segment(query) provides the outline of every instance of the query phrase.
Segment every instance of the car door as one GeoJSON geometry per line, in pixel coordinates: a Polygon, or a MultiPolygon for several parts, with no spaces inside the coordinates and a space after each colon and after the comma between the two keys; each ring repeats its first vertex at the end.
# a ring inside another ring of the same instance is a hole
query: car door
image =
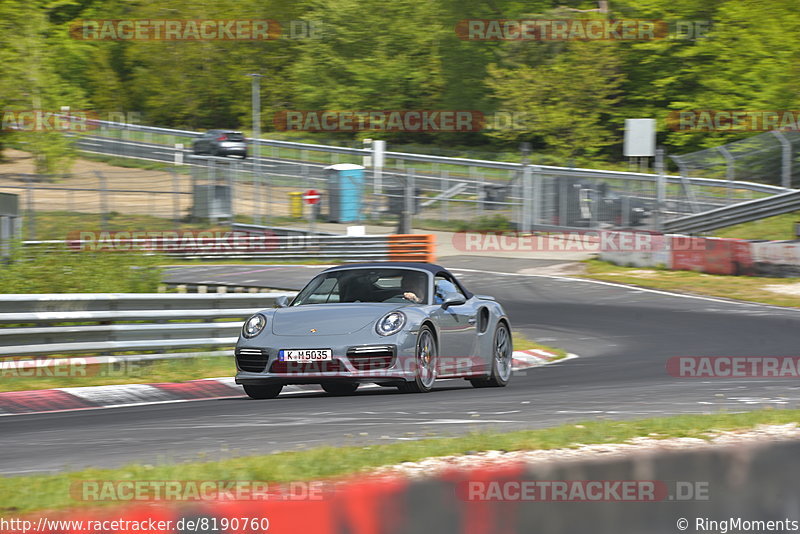
{"type": "Polygon", "coordinates": [[[440,304],[446,292],[453,291],[461,295],[467,301],[463,304],[435,309],[431,316],[438,322],[440,336],[439,345],[439,376],[460,375],[467,373],[479,362],[475,359],[476,335],[476,311],[473,299],[467,299],[456,283],[448,276],[444,274],[438,274],[434,279],[434,304],[440,304]]]}

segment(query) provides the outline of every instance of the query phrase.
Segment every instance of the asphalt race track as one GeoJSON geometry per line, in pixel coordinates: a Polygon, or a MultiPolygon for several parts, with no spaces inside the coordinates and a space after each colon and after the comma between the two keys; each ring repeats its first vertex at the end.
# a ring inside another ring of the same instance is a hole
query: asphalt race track
{"type": "MultiPolygon", "coordinates": [[[[165,404],[0,418],[0,474],[19,474],[94,466],[109,467],[128,463],[207,459],[281,451],[324,445],[382,443],[490,429],[507,430],[541,427],[598,417],[633,418],[671,414],[758,409],[767,406],[796,408],[800,403],[795,379],[681,379],[668,376],[664,365],[671,356],[798,356],[799,311],[709,298],[694,298],[588,281],[497,272],[501,267],[518,269],[516,262],[460,257],[445,261],[473,292],[495,295],[508,310],[514,329],[543,342],[575,352],[580,358],[515,375],[507,388],[476,390],[464,381],[445,381],[429,394],[399,394],[394,388],[364,390],[350,397],[332,397],[316,392],[287,395],[276,400],[256,401],[245,398],[165,404]]],[[[303,285],[320,267],[263,266],[219,267],[177,267],[168,278],[193,283],[219,282],[224,279],[234,283],[293,289],[303,285]]]]}

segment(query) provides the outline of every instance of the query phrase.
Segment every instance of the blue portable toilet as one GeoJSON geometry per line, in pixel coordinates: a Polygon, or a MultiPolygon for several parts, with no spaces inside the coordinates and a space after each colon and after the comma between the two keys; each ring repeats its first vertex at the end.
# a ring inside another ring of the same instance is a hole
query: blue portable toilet
{"type": "Polygon", "coordinates": [[[327,191],[328,219],[332,222],[351,222],[361,220],[360,215],[364,185],[364,167],[356,164],[335,164],[325,168],[327,179],[327,191]]]}

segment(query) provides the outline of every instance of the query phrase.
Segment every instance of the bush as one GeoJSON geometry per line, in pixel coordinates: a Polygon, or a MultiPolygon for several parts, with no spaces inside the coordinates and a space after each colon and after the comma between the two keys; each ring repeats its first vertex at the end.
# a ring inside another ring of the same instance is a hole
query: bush
{"type": "Polygon", "coordinates": [[[86,252],[69,250],[64,245],[54,249],[15,246],[5,264],[0,264],[0,293],[108,293],[112,292],[131,293],[156,292],[161,278],[161,270],[157,263],[157,258],[134,252],[86,252]]]}
{"type": "Polygon", "coordinates": [[[514,225],[503,215],[493,215],[489,216],[483,216],[471,221],[463,221],[458,224],[457,231],[477,231],[494,232],[509,231],[514,229],[514,225]]]}

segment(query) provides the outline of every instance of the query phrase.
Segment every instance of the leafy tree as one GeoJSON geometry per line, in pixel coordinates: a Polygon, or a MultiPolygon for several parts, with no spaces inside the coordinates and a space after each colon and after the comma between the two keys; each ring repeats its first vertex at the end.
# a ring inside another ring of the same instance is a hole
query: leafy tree
{"type": "Polygon", "coordinates": [[[516,128],[499,130],[489,133],[496,138],[515,141],[528,140],[534,141],[540,149],[559,158],[580,157],[596,157],[608,146],[616,142],[615,131],[619,120],[615,108],[621,97],[620,89],[624,78],[614,44],[591,42],[574,42],[564,46],[562,51],[541,61],[537,65],[515,64],[503,66],[495,64],[490,67],[487,83],[501,103],[500,110],[521,116],[516,128]]]}
{"type": "MultiPolygon", "coordinates": [[[[47,2],[34,0],[28,2],[8,3],[0,4],[0,60],[5,67],[0,74],[0,90],[2,110],[29,110],[53,111],[65,106],[80,110],[85,102],[82,90],[64,79],[59,70],[60,65],[58,51],[67,39],[49,22],[49,12],[63,5],[66,1],[47,2]]],[[[36,131],[19,131],[8,134],[14,143],[19,143],[34,154],[37,174],[67,173],[75,156],[69,140],[56,132],[38,128],[36,131]]]]}

